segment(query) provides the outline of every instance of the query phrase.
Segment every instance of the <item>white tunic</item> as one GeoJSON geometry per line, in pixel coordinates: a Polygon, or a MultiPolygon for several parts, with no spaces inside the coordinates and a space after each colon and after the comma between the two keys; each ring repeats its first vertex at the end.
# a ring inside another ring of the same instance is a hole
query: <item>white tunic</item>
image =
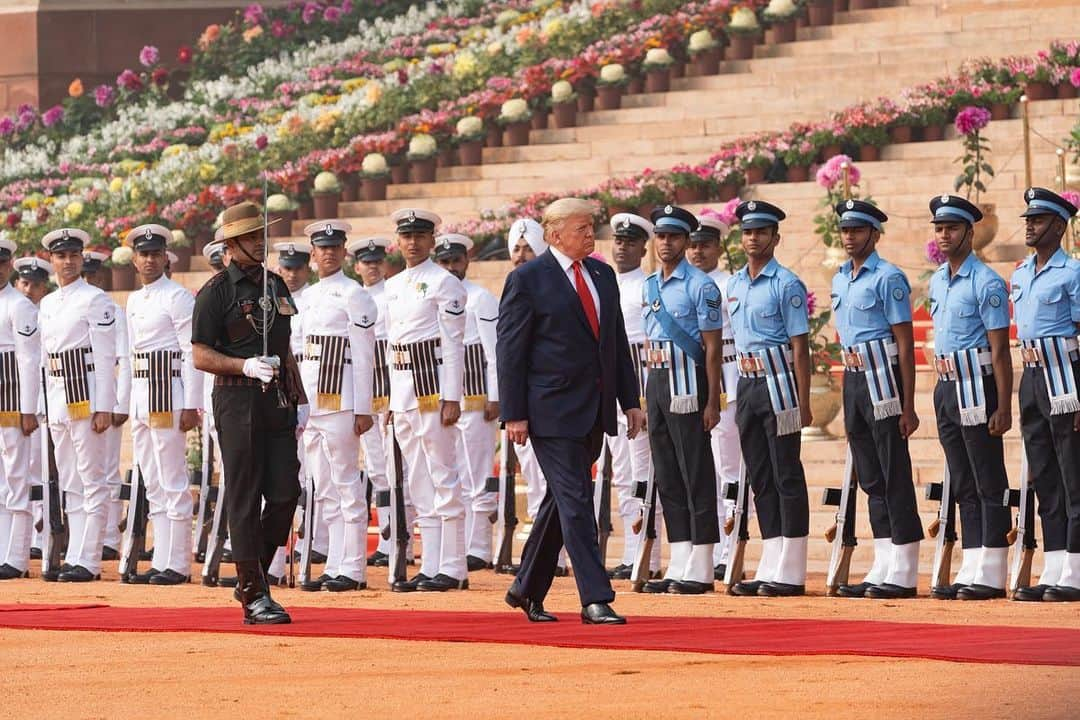
{"type": "MultiPolygon", "coordinates": [[[[40,398],[40,360],[41,356],[40,337],[38,330],[38,308],[8,282],[0,291],[0,353],[14,352],[19,390],[17,399],[19,414],[37,414],[40,398]]],[[[0,378],[0,386],[8,382],[10,378],[0,378]]]]}
{"type": "Polygon", "coordinates": [[[300,288],[296,291],[291,293],[293,299],[296,305],[297,313],[292,318],[290,326],[291,330],[290,341],[290,349],[295,358],[303,355],[304,343],[303,334],[300,328],[301,320],[306,304],[305,294],[309,286],[305,285],[300,288]]]}
{"type": "Polygon", "coordinates": [[[620,304],[628,341],[631,345],[644,342],[646,338],[644,322],[642,315],[644,289],[646,274],[640,267],[625,273],[619,273],[616,278],[620,294],[620,304]]]}
{"type": "MultiPolygon", "coordinates": [[[[195,300],[191,292],[163,275],[157,280],[130,294],[127,303],[129,346],[127,353],[131,355],[156,351],[172,351],[181,353],[179,365],[181,376],[172,380],[173,413],[185,409],[200,409],[202,404],[203,374],[194,368],[191,338],[191,326],[195,300]]],[[[145,378],[132,378],[130,413],[132,417],[144,419],[149,417],[149,380],[145,378]]]]}
{"type": "MultiPolygon", "coordinates": [[[[68,285],[60,288],[44,297],[39,307],[39,323],[42,336],[42,364],[48,368],[48,354],[79,348],[91,348],[86,360],[96,369],[88,373],[90,412],[114,412],[117,398],[114,368],[116,364],[116,322],[115,305],[103,291],[90,285],[80,278],[68,285]]],[[[49,373],[46,385],[49,421],[53,423],[69,421],[64,390],[64,378],[49,373]]]]}
{"type": "Polygon", "coordinates": [[[383,279],[377,283],[370,286],[365,286],[365,289],[376,305],[378,314],[374,328],[375,340],[387,340],[386,319],[386,283],[383,279]]]}
{"type": "Polygon", "coordinates": [[[304,290],[304,308],[299,328],[305,346],[311,343],[299,367],[313,416],[350,410],[354,415],[370,415],[371,411],[374,350],[374,328],[378,312],[375,303],[361,285],[339,270],[336,274],[323,279],[304,290]],[[321,361],[307,357],[321,352],[321,348],[310,341],[313,336],[347,337],[350,344],[344,355],[351,361],[345,365],[342,379],[340,408],[320,407],[318,400],[318,380],[321,361]]]}
{"type": "Polygon", "coordinates": [[[129,413],[132,380],[129,347],[127,319],[125,311],[121,308],[106,295],[112,303],[116,319],[115,347],[116,379],[116,389],[115,406],[112,412],[125,415],[129,413]]]}
{"type": "MultiPolygon", "coordinates": [[[[407,268],[385,282],[385,291],[388,341],[392,344],[406,344],[440,338],[442,362],[439,371],[440,396],[442,400],[461,402],[463,381],[465,310],[467,294],[463,284],[454,276],[428,259],[415,267],[407,268]]],[[[396,370],[391,366],[390,372],[391,386],[390,410],[405,411],[418,407],[411,370],[396,370]]]]}
{"type": "Polygon", "coordinates": [[[496,367],[496,332],[499,304],[494,295],[481,286],[467,279],[462,282],[467,292],[466,319],[464,334],[464,345],[469,346],[479,343],[482,345],[486,363],[487,401],[498,402],[498,385],[496,367]]]}

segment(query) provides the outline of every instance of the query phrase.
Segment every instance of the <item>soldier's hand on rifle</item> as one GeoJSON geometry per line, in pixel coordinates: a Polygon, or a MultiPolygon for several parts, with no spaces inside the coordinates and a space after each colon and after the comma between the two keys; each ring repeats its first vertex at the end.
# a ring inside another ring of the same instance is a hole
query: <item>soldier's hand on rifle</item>
{"type": "Polygon", "coordinates": [[[114,427],[120,427],[126,422],[128,418],[128,414],[116,413],[112,413],[111,422],[114,427]]]}
{"type": "Polygon", "coordinates": [[[710,405],[705,408],[702,414],[704,429],[707,434],[718,424],[720,417],[720,412],[718,408],[710,405]]]}
{"type": "Polygon", "coordinates": [[[107,412],[93,412],[91,420],[91,425],[94,432],[99,434],[105,432],[112,424],[112,414],[107,412]]]}
{"type": "Polygon", "coordinates": [[[361,436],[373,427],[374,422],[372,417],[369,415],[356,415],[354,418],[354,426],[353,431],[356,436],[361,436]]]}
{"type": "Polygon", "coordinates": [[[39,424],[36,415],[32,414],[21,414],[20,419],[21,429],[23,436],[29,436],[38,428],[39,424]]]}
{"type": "Polygon", "coordinates": [[[639,408],[631,408],[625,412],[627,420],[627,435],[628,439],[633,439],[646,428],[646,417],[644,412],[639,408]]]}
{"type": "MultiPolygon", "coordinates": [[[[1011,414],[1008,407],[1000,407],[988,418],[988,430],[991,435],[996,436],[1003,436],[1011,427],[1011,414]]],[[[1076,429],[1076,421],[1074,418],[1074,429],[1076,429]]]]}
{"type": "Polygon", "coordinates": [[[460,416],[460,403],[455,401],[441,401],[441,408],[440,413],[443,426],[450,426],[456,423],[460,416]]]}
{"type": "Polygon", "coordinates": [[[182,409],[180,415],[179,428],[181,432],[186,432],[199,426],[199,414],[197,410],[193,409],[182,409]]]}
{"type": "Polygon", "coordinates": [[[485,422],[491,422],[498,419],[500,411],[500,407],[498,402],[488,401],[485,406],[484,417],[485,422]]]}

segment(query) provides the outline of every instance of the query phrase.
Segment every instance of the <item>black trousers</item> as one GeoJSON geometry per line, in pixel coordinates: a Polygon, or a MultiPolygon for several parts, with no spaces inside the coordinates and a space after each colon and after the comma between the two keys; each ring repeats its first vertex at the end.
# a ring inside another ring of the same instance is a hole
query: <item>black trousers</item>
{"type": "Polygon", "coordinates": [[[615,596],[600,554],[594,510],[591,469],[602,448],[603,431],[599,421],[587,437],[546,437],[530,436],[532,446],[547,483],[547,491],[540,505],[529,536],[523,549],[520,568],[514,583],[517,593],[523,597],[542,602],[549,590],[555,573],[559,553],[564,545],[574,570],[573,574],[582,606],[600,602],[611,602],[615,596]]]}
{"type": "MultiPolygon", "coordinates": [[[[1080,434],[1073,430],[1074,412],[1051,416],[1049,398],[1042,369],[1025,367],[1019,388],[1020,418],[1030,476],[1033,481],[1043,533],[1043,551],[1065,550],[1071,553],[1080,553],[1080,434]]],[[[1073,373],[1077,374],[1078,363],[1073,363],[1073,373]]]]}
{"type": "Polygon", "coordinates": [[[244,386],[216,386],[213,391],[213,406],[226,483],[225,499],[233,557],[237,561],[262,561],[265,568],[278,547],[286,543],[300,491],[297,451],[295,408],[278,408],[276,391],[244,386]]]}
{"type": "MultiPolygon", "coordinates": [[[[696,545],[718,543],[720,538],[716,491],[716,476],[709,434],[705,432],[701,411],[685,414],[670,413],[671,394],[668,370],[654,369],[650,372],[646,390],[650,449],[669,542],[691,542],[696,545]]],[[[698,407],[704,407],[708,397],[706,372],[698,371],[698,407]]]]}
{"type": "Polygon", "coordinates": [[[798,432],[778,437],[776,433],[776,421],[765,378],[739,378],[735,416],[740,438],[740,444],[754,498],[759,525],[763,540],[781,536],[793,538],[803,537],[809,535],[809,505],[805,475],[801,460],[801,436],[798,432]]]}
{"type": "Polygon", "coordinates": [[[843,400],[845,429],[860,487],[867,493],[869,518],[874,538],[891,538],[893,544],[905,544],[923,539],[923,530],[918,513],[908,443],[899,432],[899,416],[879,420],[875,420],[865,372],[844,371],[843,400]]]}
{"type": "MultiPolygon", "coordinates": [[[[934,391],[934,400],[939,436],[949,470],[952,493],[959,508],[962,548],[969,549],[982,546],[994,548],[1008,547],[1006,536],[1011,527],[1010,511],[1002,502],[1009,485],[1004,459],[1002,437],[990,435],[987,423],[969,426],[961,425],[959,405],[955,380],[939,380],[934,391]]],[[[987,418],[997,410],[998,400],[996,385],[993,376],[982,377],[986,403],[987,418]]]]}

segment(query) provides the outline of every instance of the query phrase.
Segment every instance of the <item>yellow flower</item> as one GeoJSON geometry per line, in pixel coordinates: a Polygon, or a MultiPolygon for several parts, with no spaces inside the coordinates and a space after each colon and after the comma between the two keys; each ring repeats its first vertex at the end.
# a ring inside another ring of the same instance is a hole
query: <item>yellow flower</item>
{"type": "Polygon", "coordinates": [[[439,57],[452,52],[456,49],[455,45],[451,43],[437,43],[427,46],[426,51],[427,55],[431,57],[439,57]]]}
{"type": "Polygon", "coordinates": [[[27,197],[22,201],[22,205],[27,209],[33,210],[37,209],[40,203],[39,199],[36,197],[27,197]]]}
{"type": "Polygon", "coordinates": [[[395,72],[405,66],[405,61],[400,58],[396,58],[383,64],[383,68],[385,72],[390,73],[395,72]]]}
{"type": "Polygon", "coordinates": [[[356,78],[350,78],[342,83],[342,91],[347,94],[349,94],[358,90],[368,84],[368,78],[358,77],[356,78]]]}
{"type": "Polygon", "coordinates": [[[117,194],[121,193],[123,189],[124,183],[123,179],[119,177],[114,177],[109,184],[109,189],[110,193],[117,194]]]}
{"type": "Polygon", "coordinates": [[[166,147],[162,152],[162,157],[165,158],[171,157],[182,154],[188,150],[188,145],[181,143],[175,144],[166,147]]]}
{"type": "MultiPolygon", "coordinates": [[[[206,181],[212,180],[217,176],[218,172],[217,168],[212,163],[202,163],[199,168],[199,176],[201,180],[206,181]]],[[[133,194],[132,200],[135,200],[134,194],[135,190],[133,187],[132,196],[133,194]]]]}
{"type": "Polygon", "coordinates": [[[382,95],[382,86],[377,83],[372,83],[367,86],[366,95],[367,104],[372,105],[378,103],[382,95]]]}
{"type": "Polygon", "coordinates": [[[323,113],[319,116],[314,124],[316,131],[321,132],[326,132],[333,128],[337,121],[341,113],[337,111],[332,111],[323,113]]]}
{"type": "Polygon", "coordinates": [[[137,202],[141,199],[142,195],[141,191],[137,185],[132,185],[130,190],[129,197],[132,202],[137,202]]]}
{"type": "Polygon", "coordinates": [[[470,51],[467,50],[460,53],[457,57],[454,62],[452,73],[456,79],[463,79],[474,73],[477,69],[477,57],[470,51]]]}

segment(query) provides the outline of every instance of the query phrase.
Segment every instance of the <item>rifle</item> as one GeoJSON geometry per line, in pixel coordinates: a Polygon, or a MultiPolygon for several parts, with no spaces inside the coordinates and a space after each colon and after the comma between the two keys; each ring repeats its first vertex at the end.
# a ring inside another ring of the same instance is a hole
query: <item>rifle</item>
{"type": "MultiPolygon", "coordinates": [[[[121,486],[121,499],[128,499],[127,513],[123,541],[123,548],[119,566],[120,580],[124,583],[132,583],[138,572],[139,558],[145,549],[146,531],[148,516],[148,503],[145,486],[138,464],[126,472],[126,484],[121,486]]],[[[163,542],[164,538],[155,538],[155,543],[163,542]]]]}
{"type": "MultiPolygon", "coordinates": [[[[315,493],[313,476],[305,473],[301,498],[302,514],[299,535],[301,540],[300,547],[300,560],[299,583],[302,590],[313,591],[321,589],[321,583],[311,581],[315,512],[315,493]]],[[[290,550],[290,561],[293,553],[290,550]]]]}
{"type": "Polygon", "coordinates": [[[926,499],[940,502],[938,517],[928,526],[928,534],[936,539],[934,560],[931,578],[931,587],[946,587],[950,586],[952,552],[956,540],[955,523],[955,511],[949,469],[946,461],[943,471],[942,481],[938,483],[929,483],[925,492],[926,499]]]}
{"type": "Polygon", "coordinates": [[[209,416],[204,412],[202,427],[202,457],[201,466],[198,471],[193,471],[192,485],[199,484],[199,503],[197,512],[195,529],[194,558],[196,562],[204,562],[210,530],[206,522],[211,500],[211,480],[214,466],[213,461],[214,448],[212,434],[209,428],[209,416]],[[197,479],[194,474],[198,473],[197,479]]]}
{"type": "Polygon", "coordinates": [[[656,541],[656,504],[657,488],[654,470],[644,482],[637,482],[635,486],[634,495],[643,501],[640,518],[634,522],[632,528],[635,534],[642,534],[642,528],[644,524],[644,533],[640,539],[630,578],[633,592],[641,593],[651,574],[651,562],[652,550],[656,541]]]}
{"type": "Polygon", "coordinates": [[[497,512],[492,519],[498,524],[497,547],[495,562],[495,572],[502,574],[513,573],[513,538],[515,529],[518,523],[516,501],[515,481],[517,460],[505,427],[501,431],[501,440],[498,488],[500,495],[497,512]]]}
{"type": "Polygon", "coordinates": [[[725,499],[735,501],[734,514],[725,523],[724,529],[728,537],[729,547],[729,560],[725,571],[724,582],[730,595],[734,586],[744,578],[745,548],[749,538],[748,527],[748,505],[749,485],[747,468],[744,460],[740,462],[739,480],[734,484],[726,484],[725,499]]]}
{"type": "Polygon", "coordinates": [[[605,442],[602,453],[598,477],[594,481],[594,503],[598,533],[598,544],[602,561],[606,562],[608,541],[613,529],[611,518],[611,496],[613,469],[613,458],[607,442],[605,442]]]}
{"type": "Polygon", "coordinates": [[[224,551],[224,546],[228,533],[228,527],[225,497],[226,480],[224,472],[222,472],[218,484],[211,531],[210,536],[212,542],[207,549],[202,570],[202,585],[209,587],[216,587],[220,576],[220,565],[224,551]]]}
{"type": "Polygon", "coordinates": [[[848,583],[851,557],[856,544],[854,536],[856,485],[857,479],[854,468],[852,453],[849,445],[846,456],[843,485],[839,488],[828,488],[824,491],[823,505],[837,507],[834,525],[826,531],[825,538],[832,546],[826,581],[826,596],[835,596],[839,586],[848,583]]]}
{"type": "Polygon", "coordinates": [[[1019,588],[1031,586],[1031,566],[1036,544],[1034,534],[1034,505],[1031,481],[1026,452],[1021,443],[1021,463],[1020,486],[1018,490],[1006,489],[1004,496],[1004,506],[1009,507],[1017,507],[1016,526],[1009,531],[1008,539],[1013,548],[1013,554],[1010,568],[1008,590],[1014,594],[1019,588]]]}
{"type": "Polygon", "coordinates": [[[41,368],[41,384],[45,415],[45,423],[41,430],[43,434],[41,466],[44,475],[40,488],[43,505],[42,520],[42,576],[48,580],[55,580],[61,566],[61,555],[67,544],[67,535],[68,529],[62,503],[58,470],[55,459],[55,452],[49,427],[49,415],[46,370],[41,368]]]}
{"type": "Polygon", "coordinates": [[[391,508],[388,538],[390,542],[388,584],[392,587],[396,581],[407,581],[407,554],[411,530],[408,526],[405,507],[403,462],[401,449],[397,439],[392,419],[387,425],[387,438],[390,444],[390,452],[388,453],[389,501],[391,508]]]}

